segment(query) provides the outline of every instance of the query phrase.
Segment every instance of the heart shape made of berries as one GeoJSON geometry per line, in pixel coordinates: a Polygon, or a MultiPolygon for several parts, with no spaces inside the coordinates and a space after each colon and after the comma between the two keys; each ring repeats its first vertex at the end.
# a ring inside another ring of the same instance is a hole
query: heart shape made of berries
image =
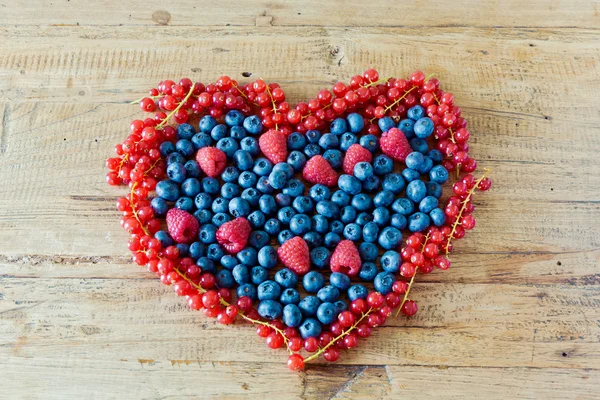
{"type": "Polygon", "coordinates": [[[145,112],[156,112],[153,118],[132,121],[128,138],[115,148],[117,157],[107,159],[109,185],[128,184],[130,193],[117,201],[117,209],[122,212],[121,224],[131,235],[128,245],[137,264],[145,267],[187,300],[190,307],[227,325],[239,319],[252,323],[271,348],[287,347],[289,369],[298,370],[321,355],[328,361],[337,361],[341,350],[353,348],[395,312],[411,317],[419,308],[408,296],[417,274],[449,269],[453,241],[475,226],[472,198],[477,189],[486,191],[492,185],[486,173],[477,180],[472,174],[477,162],[468,156],[469,132],[451,93],[440,90],[438,80],[415,71],[409,79],[380,79],[375,69],[353,77],[348,85],[338,81],[330,90],[320,90],[316,98],[291,108],[280,85],[259,80],[241,86],[225,75],[209,86],[184,78],[178,83],[166,80],[150,91],[150,96],[136,101],[145,112]],[[452,171],[456,173],[452,196],[442,202],[442,188],[452,171]],[[402,246],[403,232],[408,234],[402,246]]]}

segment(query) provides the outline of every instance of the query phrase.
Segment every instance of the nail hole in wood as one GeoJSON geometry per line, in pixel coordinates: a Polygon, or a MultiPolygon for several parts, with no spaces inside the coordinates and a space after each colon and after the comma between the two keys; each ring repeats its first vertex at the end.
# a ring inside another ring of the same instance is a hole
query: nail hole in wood
{"type": "Polygon", "coordinates": [[[557,263],[558,266],[561,266],[562,264],[559,260],[557,263]]]}
{"type": "Polygon", "coordinates": [[[245,77],[249,77],[253,74],[250,72],[242,72],[242,76],[245,77]]]}

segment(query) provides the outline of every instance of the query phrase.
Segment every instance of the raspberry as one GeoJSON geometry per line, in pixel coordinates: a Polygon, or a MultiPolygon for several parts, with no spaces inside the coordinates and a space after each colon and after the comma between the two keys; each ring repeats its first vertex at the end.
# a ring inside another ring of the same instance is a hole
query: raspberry
{"type": "Polygon", "coordinates": [[[353,170],[355,165],[359,162],[372,162],[372,153],[368,150],[362,146],[358,144],[352,144],[348,149],[344,158],[343,163],[343,172],[349,175],[353,175],[353,170]]]}
{"type": "Polygon", "coordinates": [[[413,151],[406,137],[402,131],[396,128],[392,128],[385,132],[380,139],[380,145],[383,152],[390,157],[396,160],[404,162],[407,156],[413,151]]]}
{"type": "Polygon", "coordinates": [[[336,186],[338,179],[338,175],[334,169],[331,166],[327,160],[320,155],[316,155],[308,160],[303,170],[303,176],[305,180],[314,184],[322,184],[328,186],[336,186]]]}
{"type": "Polygon", "coordinates": [[[227,222],[220,226],[216,233],[216,237],[219,244],[220,244],[230,253],[235,254],[241,251],[246,245],[251,231],[251,227],[248,221],[244,217],[239,217],[232,221],[227,222]]]}
{"type": "Polygon", "coordinates": [[[169,234],[177,243],[190,243],[196,239],[199,229],[199,224],[195,217],[186,211],[176,208],[171,208],[166,215],[166,220],[169,234]]]}
{"type": "Polygon", "coordinates": [[[285,162],[287,158],[287,141],[286,137],[282,132],[275,130],[270,130],[260,136],[259,141],[259,146],[263,154],[274,164],[285,162]]]}
{"type": "Polygon", "coordinates": [[[215,177],[219,176],[226,166],[227,158],[225,153],[221,150],[214,147],[205,147],[200,149],[199,149],[196,156],[196,160],[206,175],[210,177],[215,177]]]}
{"type": "Polygon", "coordinates": [[[278,250],[278,255],[283,264],[288,268],[299,274],[306,274],[310,269],[310,259],[309,248],[305,240],[300,237],[295,237],[288,240],[281,245],[278,250]]]}
{"type": "Polygon", "coordinates": [[[357,275],[361,266],[361,259],[358,250],[353,242],[349,240],[342,240],[337,246],[331,257],[330,263],[330,267],[333,272],[339,272],[351,276],[357,275]]]}

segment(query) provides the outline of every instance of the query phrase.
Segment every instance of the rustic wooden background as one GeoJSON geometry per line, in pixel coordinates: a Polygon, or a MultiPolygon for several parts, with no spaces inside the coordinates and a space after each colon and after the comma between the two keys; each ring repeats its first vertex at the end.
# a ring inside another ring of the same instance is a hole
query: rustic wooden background
{"type": "Polygon", "coordinates": [[[431,1],[182,1],[175,5],[162,1],[5,1],[0,8],[0,398],[236,398],[274,395],[278,398],[490,398],[593,399],[600,392],[600,107],[600,3],[596,1],[497,0],[431,1]],[[451,270],[418,280],[413,295],[422,307],[416,318],[393,320],[335,365],[318,364],[299,374],[287,371],[285,351],[271,352],[246,325],[224,328],[189,310],[170,290],[130,262],[114,203],[120,191],[105,185],[103,161],[126,134],[130,121],[141,115],[137,107],[126,104],[162,79],[186,77],[206,81],[225,73],[244,81],[243,72],[282,83],[294,102],[374,65],[383,75],[407,75],[417,68],[436,75],[457,98],[472,131],[472,152],[484,167],[493,167],[494,190],[477,198],[478,228],[458,245],[451,270]]]}

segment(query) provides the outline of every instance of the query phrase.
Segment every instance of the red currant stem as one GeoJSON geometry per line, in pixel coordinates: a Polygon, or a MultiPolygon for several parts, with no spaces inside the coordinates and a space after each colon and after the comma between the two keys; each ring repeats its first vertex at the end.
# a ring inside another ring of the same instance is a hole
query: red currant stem
{"type": "MultiPolygon", "coordinates": [[[[409,93],[418,88],[417,86],[413,86],[404,93],[401,97],[396,100],[391,104],[384,109],[384,113],[385,115],[388,111],[394,107],[409,94],[409,93]]],[[[434,76],[432,74],[425,78],[427,80],[434,76]]],[[[378,119],[375,117],[370,120],[371,124],[375,119],[378,119]]]]}
{"type": "MultiPolygon", "coordinates": [[[[454,133],[451,127],[447,129],[449,130],[450,135],[450,139],[452,143],[456,144],[455,138],[454,137],[454,133]]],[[[436,93],[432,93],[435,101],[439,105],[441,104],[439,100],[435,94],[436,93]]],[[[459,167],[456,169],[458,170],[461,168],[459,167]]]]}
{"type": "Polygon", "coordinates": [[[342,339],[352,331],[356,329],[359,324],[366,318],[368,317],[373,310],[373,308],[369,308],[366,313],[363,313],[361,317],[349,328],[333,339],[326,345],[321,348],[310,356],[305,359],[305,363],[313,360],[317,358],[329,348],[333,345],[338,341],[342,339]]]}
{"type": "Polygon", "coordinates": [[[233,85],[233,87],[237,89],[237,90],[244,98],[248,99],[247,95],[240,89],[238,85],[233,85]]]}
{"type": "Polygon", "coordinates": [[[373,86],[377,86],[375,85],[382,84],[388,82],[391,77],[387,77],[389,78],[380,79],[374,82],[371,82],[367,84],[363,85],[363,87],[367,88],[373,86]]]}
{"type": "Polygon", "coordinates": [[[461,208],[459,212],[455,221],[452,226],[452,231],[447,240],[445,254],[449,254],[449,246],[452,240],[453,236],[456,231],[456,229],[461,223],[462,215],[475,191],[482,180],[487,177],[487,176],[491,171],[491,169],[485,168],[484,170],[484,174],[476,181],[474,185],[469,191],[466,198],[461,202],[461,208]]]}
{"type": "Polygon", "coordinates": [[[120,171],[125,163],[126,163],[129,157],[129,155],[127,152],[121,159],[118,170],[120,171]]]}
{"type": "Polygon", "coordinates": [[[192,86],[186,96],[170,114],[168,114],[166,118],[160,123],[156,126],[156,129],[159,129],[165,126],[172,116],[176,114],[187,101],[190,97],[192,94],[194,90],[194,86],[192,86]]]}
{"type": "MultiPolygon", "coordinates": [[[[402,309],[405,303],[408,299],[412,286],[415,281],[416,276],[418,272],[418,268],[417,267],[414,274],[409,281],[407,289],[404,295],[403,299],[396,312],[395,317],[399,317],[398,316],[402,309]]],[[[429,239],[429,234],[425,235],[425,239],[421,249],[421,255],[429,239]]]]}
{"type": "Polygon", "coordinates": [[[272,329],[283,338],[285,347],[289,353],[289,354],[293,354],[293,352],[288,346],[289,339],[285,336],[285,334],[282,330],[271,324],[270,323],[254,319],[251,318],[247,316],[240,312],[239,315],[244,319],[253,324],[258,324],[267,326],[271,328],[272,329]]]}
{"type": "Polygon", "coordinates": [[[131,105],[138,104],[145,98],[155,99],[163,97],[162,95],[152,96],[148,95],[136,100],[129,103],[131,105]]]}
{"type": "MultiPolygon", "coordinates": [[[[277,113],[276,105],[270,89],[268,85],[266,85],[266,89],[269,96],[271,100],[273,112],[274,114],[277,113]]],[[[276,122],[275,127],[275,129],[278,130],[278,125],[276,122]]]]}

